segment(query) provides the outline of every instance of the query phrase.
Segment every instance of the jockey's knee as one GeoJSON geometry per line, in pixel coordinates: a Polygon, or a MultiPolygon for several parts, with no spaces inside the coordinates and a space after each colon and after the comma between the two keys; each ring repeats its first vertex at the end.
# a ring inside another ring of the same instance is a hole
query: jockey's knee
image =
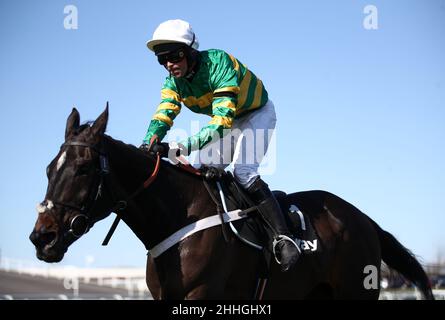
{"type": "Polygon", "coordinates": [[[234,171],[234,175],[237,180],[245,189],[249,188],[252,183],[256,180],[259,175],[256,169],[251,168],[242,166],[243,167],[239,167],[235,166],[234,171]]]}
{"type": "Polygon", "coordinates": [[[210,163],[201,163],[197,166],[198,168],[199,169],[205,166],[210,166],[220,170],[224,170],[229,166],[226,164],[210,163]]]}

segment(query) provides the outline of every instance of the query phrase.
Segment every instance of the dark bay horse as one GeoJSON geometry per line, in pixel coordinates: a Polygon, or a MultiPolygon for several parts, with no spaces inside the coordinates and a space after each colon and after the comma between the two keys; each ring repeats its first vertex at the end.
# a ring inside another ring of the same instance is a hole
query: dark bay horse
{"type": "MultiPolygon", "coordinates": [[[[142,152],[136,147],[122,143],[104,134],[108,119],[108,106],[93,124],[79,125],[79,112],[75,108],[68,117],[65,134],[65,141],[57,155],[47,168],[48,184],[46,196],[37,208],[39,214],[30,238],[36,248],[37,257],[47,262],[61,261],[69,246],[97,222],[109,215],[111,211],[116,212],[149,250],[180,229],[203,218],[215,215],[217,209],[201,178],[162,160],[156,169],[156,159],[142,152]],[[148,188],[140,187],[157,168],[159,172],[148,188]]],[[[433,297],[427,276],[415,257],[391,235],[352,205],[336,196],[325,191],[309,191],[289,194],[285,201],[297,204],[300,209],[308,214],[324,249],[316,254],[302,256],[295,267],[284,274],[276,263],[272,263],[268,282],[263,291],[263,299],[377,299],[380,291],[380,266],[382,260],[390,267],[398,271],[415,284],[428,300],[433,297]],[[368,285],[373,272],[375,285],[368,285]]],[[[147,285],[155,299],[252,299],[257,286],[257,270],[263,256],[259,251],[244,244],[231,233],[224,239],[221,226],[214,226],[192,234],[156,257],[149,254],[147,264],[147,285]]]]}

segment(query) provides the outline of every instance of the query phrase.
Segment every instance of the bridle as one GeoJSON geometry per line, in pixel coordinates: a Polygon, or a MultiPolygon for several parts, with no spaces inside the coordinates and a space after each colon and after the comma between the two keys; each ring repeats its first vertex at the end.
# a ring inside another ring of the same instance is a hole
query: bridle
{"type": "MultiPolygon", "coordinates": [[[[89,188],[88,196],[86,202],[83,206],[79,206],[59,201],[53,201],[54,204],[67,209],[74,210],[80,212],[71,219],[66,236],[76,239],[88,232],[94,222],[91,214],[91,210],[94,206],[97,200],[101,195],[103,189],[106,185],[105,181],[110,172],[110,169],[107,155],[99,148],[93,145],[77,141],[76,141],[62,143],[61,149],[64,147],[76,146],[88,148],[99,154],[100,169],[96,171],[95,177],[89,188]]],[[[108,210],[106,215],[114,211],[117,215],[102,245],[107,245],[120,220],[120,217],[118,213],[126,209],[129,201],[145,189],[156,179],[160,165],[160,156],[158,152],[156,155],[156,165],[150,177],[134,192],[122,200],[117,200],[109,185],[108,188],[114,205],[108,210]]]]}
{"type": "Polygon", "coordinates": [[[100,170],[96,170],[94,179],[92,183],[89,187],[87,199],[81,207],[75,204],[59,201],[51,200],[56,205],[70,210],[74,210],[78,212],[71,220],[69,224],[70,227],[66,235],[78,238],[89,231],[91,224],[91,210],[97,200],[101,195],[104,183],[105,176],[109,173],[108,160],[104,153],[102,152],[94,146],[81,142],[66,142],[62,144],[61,148],[72,146],[79,146],[91,149],[99,154],[100,160],[100,170]]]}

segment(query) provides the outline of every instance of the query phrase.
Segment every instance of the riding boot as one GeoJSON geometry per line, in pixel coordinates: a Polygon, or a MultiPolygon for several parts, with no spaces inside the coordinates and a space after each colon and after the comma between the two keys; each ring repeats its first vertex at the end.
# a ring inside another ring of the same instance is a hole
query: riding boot
{"type": "Polygon", "coordinates": [[[272,233],[273,240],[272,247],[276,260],[281,266],[282,271],[286,271],[290,269],[298,259],[301,252],[300,249],[293,239],[288,229],[280,206],[266,183],[258,177],[247,190],[252,199],[258,206],[258,210],[272,233]]]}

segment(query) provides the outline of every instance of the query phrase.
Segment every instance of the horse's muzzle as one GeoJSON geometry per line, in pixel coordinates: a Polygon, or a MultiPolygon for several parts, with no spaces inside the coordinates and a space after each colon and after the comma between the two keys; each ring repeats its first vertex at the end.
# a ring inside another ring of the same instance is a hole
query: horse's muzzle
{"type": "Polygon", "coordinates": [[[57,233],[54,231],[48,231],[43,228],[43,230],[38,231],[34,229],[29,238],[34,245],[36,249],[36,254],[37,258],[46,262],[57,262],[61,261],[66,251],[61,248],[57,245],[58,241],[57,233]]]}

